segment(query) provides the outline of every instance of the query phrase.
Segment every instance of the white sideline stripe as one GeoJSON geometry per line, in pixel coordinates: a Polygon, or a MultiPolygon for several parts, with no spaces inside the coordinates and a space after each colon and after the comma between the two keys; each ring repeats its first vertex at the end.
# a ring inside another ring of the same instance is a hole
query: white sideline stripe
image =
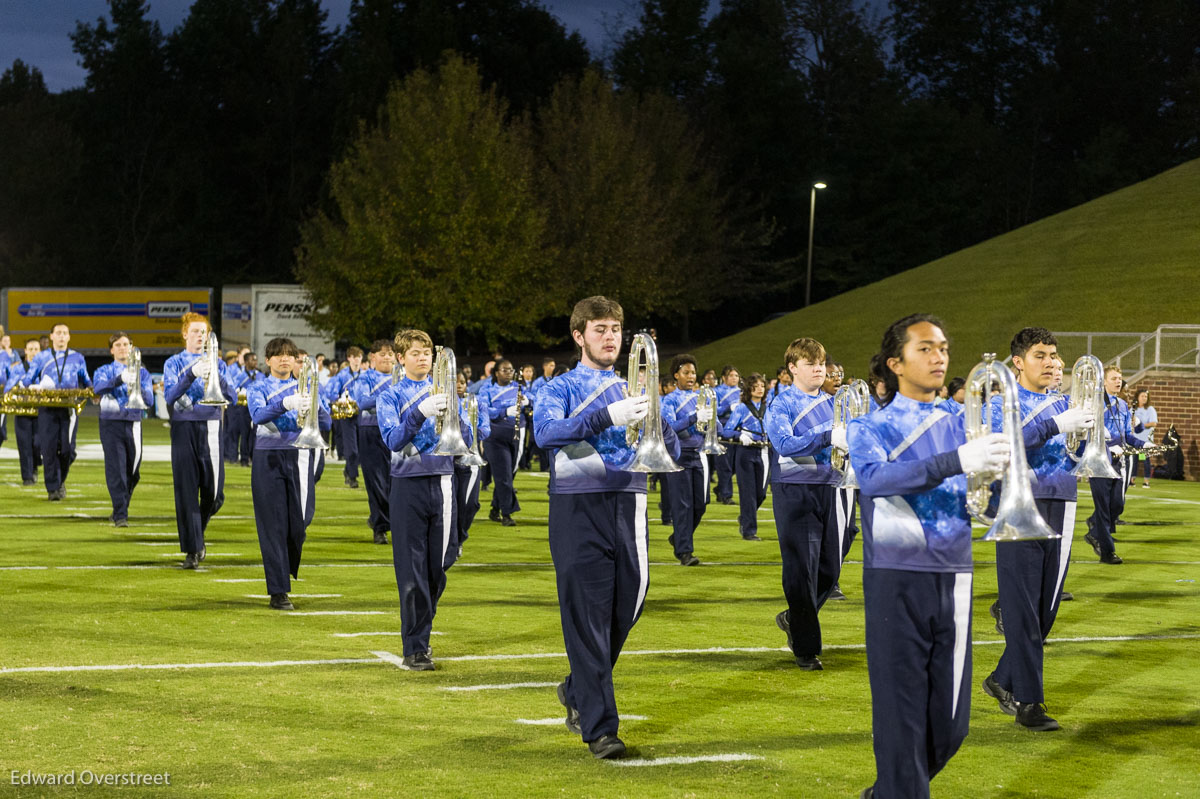
{"type": "MultiPolygon", "coordinates": [[[[214,552],[208,551],[205,557],[241,557],[242,553],[214,552]]],[[[184,553],[176,553],[165,553],[160,556],[162,557],[178,557],[184,553]]]]}
{"type": "Polygon", "coordinates": [[[87,665],[77,666],[47,666],[0,668],[0,673],[61,672],[144,670],[175,670],[229,668],[266,668],[294,666],[330,665],[353,664],[374,664],[380,662],[375,658],[339,658],[335,659],[266,661],[262,662],[247,661],[231,662],[156,664],[87,665]]]}
{"type": "MultiPolygon", "coordinates": [[[[339,633],[332,633],[332,637],[347,638],[363,637],[386,636],[402,636],[403,632],[383,631],[378,632],[339,633]]],[[[445,635],[440,631],[431,631],[429,635],[445,635]]],[[[293,595],[297,597],[302,595],[293,595]]]]}
{"type": "Polygon", "coordinates": [[[298,612],[294,611],[286,614],[290,617],[305,616],[336,616],[359,615],[388,615],[391,611],[356,611],[341,610],[337,611],[316,611],[298,612]]]}
{"type": "MultiPolygon", "coordinates": [[[[136,545],[158,547],[169,546],[175,546],[176,542],[134,542],[136,545]]],[[[168,535],[172,537],[177,537],[176,534],[162,534],[164,535],[168,535]]]]}
{"type": "MultiPolygon", "coordinates": [[[[339,598],[343,596],[342,594],[333,593],[327,594],[308,594],[290,593],[288,597],[295,598],[339,598]]],[[[262,599],[270,599],[270,595],[252,595],[243,595],[247,598],[262,599]]]]}
{"type": "MultiPolygon", "coordinates": [[[[262,582],[262,578],[233,578],[231,579],[214,579],[213,582],[220,583],[255,583],[262,582]]],[[[293,582],[298,578],[292,578],[293,582]]]]}
{"type": "Polygon", "coordinates": [[[392,653],[384,651],[371,651],[371,653],[381,660],[391,664],[399,668],[405,668],[402,658],[392,653]]]}
{"type": "MultiPolygon", "coordinates": [[[[528,688],[541,688],[556,687],[559,683],[551,682],[520,682],[522,683],[499,684],[487,684],[468,686],[444,686],[439,688],[439,690],[451,692],[466,692],[488,690],[504,690],[528,688]]],[[[457,660],[457,658],[438,658],[443,661],[450,660],[457,660]]]]}
{"type": "Polygon", "coordinates": [[[122,530],[118,529],[113,531],[118,535],[142,536],[147,537],[163,537],[178,538],[178,532],[159,532],[132,530],[122,530]]]}
{"type": "Polygon", "coordinates": [[[762,756],[745,753],[730,753],[700,756],[679,756],[659,758],[609,760],[610,765],[624,767],[638,767],[672,765],[683,765],[707,762],[727,762],[764,760],[762,756]]]}
{"type": "MultiPolygon", "coordinates": [[[[527,719],[521,718],[515,719],[515,723],[536,726],[549,726],[562,725],[565,719],[561,717],[538,719],[527,719]]],[[[649,717],[642,715],[619,715],[619,721],[636,721],[647,720],[649,717]]]]}

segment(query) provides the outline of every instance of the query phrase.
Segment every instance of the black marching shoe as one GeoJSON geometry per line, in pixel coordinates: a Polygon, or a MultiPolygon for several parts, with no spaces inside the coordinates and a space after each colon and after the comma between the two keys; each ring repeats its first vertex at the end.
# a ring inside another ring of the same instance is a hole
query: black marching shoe
{"type": "Polygon", "coordinates": [[[1013,716],[1017,715],[1017,704],[1012,698],[1011,692],[1002,688],[992,675],[988,675],[984,680],[982,684],[983,691],[998,702],[1002,711],[1007,714],[1013,716]]]}
{"type": "Polygon", "coordinates": [[[863,790],[860,794],[860,799],[873,799],[874,795],[874,785],[863,790]]]}
{"type": "Polygon", "coordinates": [[[36,481],[31,479],[29,480],[24,480],[23,482],[23,486],[27,487],[34,486],[36,485],[36,481]]]}
{"type": "Polygon", "coordinates": [[[402,662],[405,669],[416,671],[433,671],[435,667],[429,652],[419,652],[404,657],[402,662]]]}
{"type": "Polygon", "coordinates": [[[579,711],[574,707],[569,704],[566,695],[566,684],[565,681],[557,685],[556,692],[558,700],[562,706],[566,709],[567,713],[565,721],[566,728],[572,733],[578,735],[582,734],[579,711]]]}
{"type": "Polygon", "coordinates": [[[349,477],[345,477],[344,483],[347,488],[355,489],[359,488],[359,485],[357,479],[349,477]]]}
{"type": "Polygon", "coordinates": [[[48,500],[53,502],[54,501],[59,501],[63,498],[60,494],[58,490],[48,492],[48,500]]]}
{"type": "Polygon", "coordinates": [[[269,605],[271,609],[287,611],[291,611],[295,609],[287,593],[270,594],[270,601],[269,605]]]}
{"type": "Polygon", "coordinates": [[[1097,557],[1101,557],[1102,555],[1099,542],[1097,538],[1090,530],[1084,537],[1085,541],[1092,547],[1097,557]]]}
{"type": "Polygon", "coordinates": [[[700,564],[700,560],[692,553],[686,553],[679,558],[680,565],[685,566],[695,566],[700,564]]]}
{"type": "Polygon", "coordinates": [[[512,517],[508,515],[504,515],[501,519],[501,526],[508,527],[513,527],[517,526],[516,522],[512,517]]]}
{"type": "Polygon", "coordinates": [[[823,670],[823,664],[817,656],[796,656],[795,661],[798,668],[808,671],[818,671],[823,670]]]}
{"type": "Polygon", "coordinates": [[[1070,601],[1074,601],[1073,593],[1065,591],[1061,591],[1060,598],[1060,602],[1070,601]]]}
{"type": "Polygon", "coordinates": [[[998,599],[989,607],[989,612],[991,616],[995,621],[995,629],[1000,635],[1004,635],[1004,628],[1001,610],[998,599]]]}
{"type": "Polygon", "coordinates": [[[1103,563],[1113,565],[1118,565],[1123,563],[1123,559],[1114,553],[1106,556],[1101,555],[1100,562],[1103,563]]]}
{"type": "Polygon", "coordinates": [[[202,545],[197,555],[197,562],[203,562],[206,557],[206,546],[202,545]]]}
{"type": "Polygon", "coordinates": [[[829,600],[839,601],[843,601],[847,599],[846,595],[841,590],[839,585],[835,584],[833,587],[829,596],[829,600]]]}
{"type": "Polygon", "coordinates": [[[625,744],[614,734],[608,734],[602,736],[594,741],[588,742],[588,747],[593,756],[598,759],[614,759],[623,757],[626,751],[625,744]]]}
{"type": "Polygon", "coordinates": [[[501,520],[500,512],[498,507],[492,507],[489,513],[488,517],[490,521],[496,522],[500,522],[501,520]]]}
{"type": "Polygon", "coordinates": [[[120,519],[115,519],[113,522],[114,526],[118,528],[128,528],[128,521],[124,518],[120,519]]]}
{"type": "Polygon", "coordinates": [[[187,553],[181,567],[182,569],[189,570],[193,570],[197,568],[198,562],[196,553],[187,553]]]}
{"type": "Polygon", "coordinates": [[[1061,729],[1059,723],[1054,719],[1048,716],[1044,704],[1038,703],[1027,703],[1015,702],[1016,708],[1016,719],[1014,723],[1032,731],[1052,731],[1061,729]]]}
{"type": "Polygon", "coordinates": [[[385,532],[375,532],[373,535],[373,541],[375,544],[384,545],[388,544],[388,540],[387,536],[385,532]]]}
{"type": "Polygon", "coordinates": [[[748,541],[759,541],[763,540],[755,533],[752,533],[749,535],[743,535],[743,540],[748,541]]]}
{"type": "Polygon", "coordinates": [[[777,625],[786,635],[788,648],[791,649],[793,645],[793,639],[790,627],[789,610],[785,610],[778,613],[775,619],[777,625]]]}

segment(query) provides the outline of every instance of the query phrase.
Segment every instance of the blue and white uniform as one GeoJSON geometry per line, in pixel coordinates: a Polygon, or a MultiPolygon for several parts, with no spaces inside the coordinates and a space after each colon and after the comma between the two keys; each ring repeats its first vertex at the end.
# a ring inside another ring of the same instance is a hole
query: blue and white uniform
{"type": "MultiPolygon", "coordinates": [[[[342,420],[334,420],[333,424],[340,445],[339,452],[344,461],[343,476],[347,484],[357,483],[359,468],[358,426],[356,417],[342,420]]],[[[353,386],[364,370],[353,371],[348,367],[339,372],[322,386],[325,398],[331,404],[336,401],[345,393],[353,397],[353,386]]]]}
{"type": "MultiPolygon", "coordinates": [[[[551,381],[554,377],[539,376],[532,381],[530,388],[531,401],[535,412],[538,401],[538,397],[543,387],[551,381]]],[[[530,443],[531,453],[538,458],[540,471],[545,472],[549,471],[549,461],[548,456],[544,450],[537,444],[535,438],[531,438],[530,443]]],[[[531,417],[530,424],[530,430],[531,436],[533,427],[531,417]]]]}
{"type": "MultiPolygon", "coordinates": [[[[99,367],[93,378],[93,391],[100,399],[99,435],[104,455],[106,482],[113,508],[112,519],[115,523],[127,519],[132,493],[139,480],[139,471],[142,452],[142,420],[146,411],[129,409],[130,388],[123,380],[128,365],[115,361],[99,367]]],[[[136,388],[148,408],[153,408],[154,402],[151,374],[142,366],[136,388]]]]}
{"type": "MultiPolygon", "coordinates": [[[[469,536],[469,530],[480,507],[479,496],[481,482],[480,477],[483,467],[463,463],[464,456],[460,456],[455,459],[457,518],[457,547],[461,548],[464,542],[469,536]]],[[[490,418],[481,408],[477,416],[477,433],[482,442],[490,433],[490,418]]],[[[469,394],[461,398],[463,418],[469,420],[467,409],[469,394]]]]}
{"type": "Polygon", "coordinates": [[[483,442],[484,457],[487,462],[494,480],[494,487],[491,504],[493,512],[507,517],[521,509],[512,483],[523,452],[524,442],[525,418],[520,408],[515,419],[507,411],[517,403],[518,384],[515,380],[504,386],[489,381],[477,394],[481,415],[486,413],[490,421],[490,434],[483,442]]]}
{"type": "Polygon", "coordinates": [[[696,427],[699,391],[677,389],[661,399],[660,408],[663,419],[678,437],[681,453],[676,460],[682,471],[665,473],[659,477],[667,487],[667,499],[673,532],[669,539],[673,546],[675,557],[680,560],[694,553],[694,533],[706,511],[709,486],[709,463],[700,451],[704,437],[696,427]]]}
{"type": "MultiPolygon", "coordinates": [[[[168,358],[163,369],[164,397],[170,416],[171,456],[177,526],[181,551],[190,555],[204,552],[204,532],[211,517],[217,513],[223,504],[224,464],[222,457],[222,406],[200,405],[206,381],[195,378],[192,367],[204,354],[184,351],[168,358]]],[[[217,364],[221,390],[228,402],[236,402],[236,392],[228,380],[225,363],[218,359],[217,364]]]]}
{"type": "MultiPolygon", "coordinates": [[[[625,398],[626,381],[611,370],[597,370],[580,363],[573,370],[556,378],[541,391],[534,416],[535,439],[549,454],[551,464],[549,518],[549,544],[555,568],[562,630],[571,671],[565,682],[566,701],[579,711],[583,740],[589,742],[618,731],[619,721],[611,674],[626,638],[640,615],[649,586],[646,475],[623,470],[636,455],[626,442],[626,427],[613,425],[607,406],[625,398]]],[[[670,426],[660,422],[667,451],[678,460],[679,444],[670,426]]]]}
{"type": "MultiPolygon", "coordinates": [[[[76,456],[77,414],[73,408],[40,407],[38,411],[37,436],[42,458],[44,483],[51,498],[57,497],[67,478],[70,467],[76,456]]],[[[22,386],[52,389],[69,389],[91,387],[91,383],[84,358],[79,352],[69,349],[61,351],[51,349],[39,353],[32,361],[20,382],[22,386]]]]}
{"type": "Polygon", "coordinates": [[[936,407],[943,412],[958,416],[962,416],[964,407],[952,398],[948,398],[937,404],[936,407]]]}
{"type": "Polygon", "coordinates": [[[764,424],[773,450],[769,477],[774,493],[773,509],[781,552],[783,589],[788,604],[787,617],[790,627],[794,654],[798,657],[816,657],[821,652],[821,634],[818,613],[837,583],[840,572],[842,542],[846,526],[845,511],[837,500],[835,486],[840,476],[830,467],[833,398],[819,389],[810,395],[793,386],[789,386],[781,392],[765,413],[764,424]]]}
{"type": "MultiPolygon", "coordinates": [[[[728,504],[732,502],[735,452],[727,447],[724,454],[715,456],[715,463],[717,478],[715,492],[718,502],[728,504]]],[[[740,403],[740,388],[736,386],[730,386],[721,381],[714,389],[717,399],[717,423],[723,426],[728,422],[734,406],[740,403]]]]}
{"type": "MultiPolygon", "coordinates": [[[[1114,455],[1111,462],[1118,474],[1118,479],[1091,477],[1089,481],[1095,510],[1088,520],[1088,527],[1098,542],[1102,560],[1111,559],[1115,554],[1115,544],[1113,540],[1116,522],[1124,510],[1125,496],[1131,470],[1127,465],[1124,457],[1114,455]]],[[[1106,403],[1103,419],[1106,435],[1106,444],[1109,448],[1128,446],[1143,448],[1146,443],[1137,438],[1132,429],[1132,416],[1128,404],[1120,397],[1105,393],[1106,403]]]]}
{"type": "Polygon", "coordinates": [[[237,454],[238,442],[243,420],[243,410],[248,418],[248,411],[236,401],[246,379],[245,371],[236,360],[230,363],[226,363],[226,379],[234,391],[234,399],[226,409],[223,430],[223,443],[222,448],[223,460],[228,464],[233,464],[237,462],[237,454]]]}
{"type": "Polygon", "coordinates": [[[874,795],[880,799],[929,796],[929,781],[946,765],[967,735],[970,711],[972,562],[970,521],[965,506],[966,481],[956,449],[966,441],[961,418],[899,394],[881,410],[848,422],[849,453],[860,485],[864,550],[863,581],[868,669],[872,695],[873,741],[877,772],[874,795]]]}
{"type": "Polygon", "coordinates": [[[368,523],[378,543],[386,543],[384,538],[391,527],[389,500],[390,486],[389,467],[391,456],[381,437],[376,416],[378,397],[391,386],[392,373],[384,374],[371,367],[360,371],[358,378],[349,384],[349,392],[359,407],[357,438],[359,455],[367,496],[369,511],[368,523]]]}
{"type": "MultiPolygon", "coordinates": [[[[37,478],[37,471],[41,461],[39,442],[37,434],[37,416],[16,415],[13,421],[22,481],[25,486],[35,485],[37,478]]],[[[24,361],[17,359],[8,364],[6,376],[0,390],[9,391],[18,385],[28,370],[24,361]]]]}
{"type": "Polygon", "coordinates": [[[755,407],[740,401],[733,406],[721,432],[722,437],[729,439],[738,439],[743,432],[748,433],[755,444],[749,446],[727,444],[732,455],[739,496],[739,526],[742,537],[747,538],[757,535],[757,511],[765,500],[769,470],[770,452],[764,428],[766,405],[765,400],[755,407]]]}
{"type": "MultiPolygon", "coordinates": [[[[393,556],[401,610],[403,654],[407,656],[430,651],[429,641],[438,601],[445,587],[445,571],[456,555],[457,512],[454,488],[454,457],[433,454],[439,441],[434,419],[425,417],[419,409],[419,403],[430,395],[432,379],[414,380],[406,376],[380,393],[377,400],[378,429],[390,454],[390,506],[393,556]]],[[[462,420],[460,407],[460,430],[464,441],[470,444],[470,431],[462,420]]]]}
{"type": "MultiPolygon", "coordinates": [[[[298,392],[297,379],[266,376],[249,384],[247,391],[247,406],[256,430],[251,483],[255,520],[268,594],[288,593],[291,589],[290,576],[297,576],[307,529],[313,518],[315,509],[315,485],[318,451],[293,446],[301,431],[298,411],[284,408],[284,400],[298,392]]],[[[320,430],[328,430],[331,425],[329,406],[324,397],[318,396],[313,406],[320,430]]]]}

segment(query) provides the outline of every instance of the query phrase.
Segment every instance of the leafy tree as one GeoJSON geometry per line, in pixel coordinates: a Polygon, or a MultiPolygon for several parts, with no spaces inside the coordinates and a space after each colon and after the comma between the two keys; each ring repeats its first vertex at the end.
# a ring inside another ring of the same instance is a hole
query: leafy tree
{"type": "Polygon", "coordinates": [[[617,85],[638,92],[657,91],[691,105],[696,103],[702,95],[711,65],[711,56],[705,18],[709,2],[705,0],[643,0],[639,22],[622,34],[612,58],[612,69],[617,85]]]}
{"type": "Polygon", "coordinates": [[[479,334],[494,345],[501,337],[537,340],[537,322],[563,307],[564,300],[552,294],[548,271],[552,252],[544,247],[546,217],[535,197],[529,141],[523,125],[506,121],[507,107],[494,90],[483,90],[477,66],[456,55],[449,55],[436,73],[418,70],[390,90],[374,127],[363,125],[347,155],[332,166],[329,176],[330,210],[317,214],[302,226],[296,273],[322,308],[312,321],[342,338],[368,340],[413,325],[453,345],[457,331],[479,334]]]}

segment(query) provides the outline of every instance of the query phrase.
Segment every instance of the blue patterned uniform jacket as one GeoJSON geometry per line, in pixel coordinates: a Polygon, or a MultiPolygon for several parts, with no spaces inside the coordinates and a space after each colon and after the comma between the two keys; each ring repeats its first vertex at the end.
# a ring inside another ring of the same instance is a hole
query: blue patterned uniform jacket
{"type": "Polygon", "coordinates": [[[384,374],[369,368],[360,371],[357,379],[350,383],[350,395],[355,401],[359,407],[358,421],[359,427],[378,427],[378,422],[376,416],[378,398],[391,386],[392,374],[384,374]]]}
{"type": "MultiPolygon", "coordinates": [[[[1068,409],[1068,398],[1060,394],[1043,394],[1029,390],[1018,384],[1022,429],[1027,461],[1036,478],[1032,490],[1034,498],[1073,501],[1077,500],[1077,479],[1069,472],[1075,465],[1066,452],[1065,435],[1060,433],[1053,417],[1068,409]]],[[[1000,431],[1002,427],[1002,397],[994,396],[989,401],[993,430],[1000,431]]]]}
{"type": "Polygon", "coordinates": [[[921,403],[898,394],[891,403],[879,410],[848,422],[849,454],[860,485],[865,568],[890,569],[929,572],[968,572],[972,570],[971,527],[965,503],[967,484],[956,449],[966,442],[962,419],[934,408],[933,403],[921,403]]]}
{"type": "MultiPolygon", "coordinates": [[[[626,442],[626,427],[613,425],[606,406],[625,398],[626,382],[611,370],[595,370],[580,363],[571,371],[553,379],[541,389],[534,415],[534,434],[538,445],[548,451],[551,461],[550,494],[579,494],[609,492],[646,493],[646,474],[624,471],[623,467],[633,459],[635,452],[626,442]]],[[[670,427],[660,421],[667,450],[675,460],[680,456],[679,441],[670,427]]]]}
{"type": "Polygon", "coordinates": [[[92,383],[89,377],[84,357],[76,351],[69,349],[65,351],[44,350],[35,356],[20,383],[24,386],[39,386],[61,389],[91,387],[92,383]]]}
{"type": "Polygon", "coordinates": [[[355,372],[348,368],[341,370],[323,385],[321,389],[324,396],[331,402],[335,401],[340,398],[343,393],[348,392],[353,396],[351,387],[364,372],[362,368],[355,372]]]}
{"type": "Polygon", "coordinates": [[[1122,399],[1113,395],[1106,394],[1106,409],[1104,415],[1104,424],[1106,429],[1108,446],[1119,446],[1128,445],[1143,448],[1147,442],[1140,441],[1133,433],[1131,412],[1127,403],[1122,399]]]}
{"type": "Polygon", "coordinates": [[[718,401],[718,421],[722,424],[727,422],[734,406],[740,402],[741,389],[736,386],[729,386],[722,383],[714,388],[718,401]]]}
{"type": "Polygon", "coordinates": [[[490,436],[499,441],[510,441],[516,438],[514,424],[519,422],[524,429],[524,414],[520,414],[514,419],[507,415],[507,409],[516,404],[518,384],[514,381],[503,387],[489,380],[479,391],[477,395],[481,417],[486,414],[490,421],[490,436]]]}
{"type": "MultiPolygon", "coordinates": [[[[126,365],[115,361],[98,368],[93,379],[93,390],[100,398],[100,418],[109,420],[140,421],[145,412],[141,410],[131,410],[126,407],[129,400],[129,388],[123,381],[122,377],[127,369],[126,365]]],[[[142,366],[139,382],[143,400],[148,408],[154,408],[152,380],[149,371],[142,366]]]]}
{"type": "MultiPolygon", "coordinates": [[[[270,375],[247,386],[247,405],[252,421],[256,426],[255,447],[266,449],[288,449],[298,437],[301,429],[298,419],[298,411],[284,409],[283,400],[297,392],[298,382],[295,378],[280,379],[270,375]]],[[[319,397],[318,426],[323,431],[329,430],[332,422],[328,404],[324,397],[319,397]]]]}
{"type": "MultiPolygon", "coordinates": [[[[948,398],[935,406],[940,410],[954,415],[963,416],[963,406],[952,398],[948,398]]],[[[877,409],[877,403],[870,408],[873,410],[877,409]]]]}
{"type": "Polygon", "coordinates": [[[819,389],[815,395],[806,394],[794,386],[789,386],[782,390],[768,409],[764,420],[766,429],[774,454],[770,461],[770,482],[790,484],[836,484],[842,477],[830,467],[833,407],[832,396],[819,389]]]}
{"type": "Polygon", "coordinates": [[[10,390],[18,384],[26,374],[26,370],[24,364],[18,359],[8,363],[0,363],[0,392],[6,392],[10,390]]]}
{"type": "Polygon", "coordinates": [[[696,390],[684,390],[678,389],[660,399],[661,416],[676,434],[682,452],[698,451],[703,443],[704,436],[696,429],[696,415],[700,393],[696,390]]]}
{"type": "Polygon", "coordinates": [[[738,402],[733,408],[729,417],[722,428],[721,435],[729,439],[738,439],[742,431],[750,433],[754,441],[763,441],[766,437],[764,429],[765,417],[761,420],[755,416],[750,406],[742,402],[738,402]]]}
{"type": "MultiPolygon", "coordinates": [[[[377,405],[379,429],[385,445],[392,451],[390,469],[391,476],[406,478],[453,474],[455,457],[432,454],[439,441],[434,419],[425,417],[418,409],[419,403],[431,394],[432,379],[427,377],[419,381],[404,377],[394,385],[390,385],[379,393],[377,405]]],[[[470,447],[472,443],[464,404],[459,402],[460,431],[464,442],[470,447]]]]}
{"type": "MultiPolygon", "coordinates": [[[[204,353],[190,353],[185,350],[170,357],[165,363],[163,372],[164,384],[164,397],[172,421],[205,421],[222,418],[222,406],[199,405],[199,401],[204,395],[205,380],[196,379],[192,371],[194,365],[204,353]]],[[[228,401],[236,402],[236,391],[229,381],[227,368],[224,362],[218,358],[218,371],[222,391],[228,401]]]]}

